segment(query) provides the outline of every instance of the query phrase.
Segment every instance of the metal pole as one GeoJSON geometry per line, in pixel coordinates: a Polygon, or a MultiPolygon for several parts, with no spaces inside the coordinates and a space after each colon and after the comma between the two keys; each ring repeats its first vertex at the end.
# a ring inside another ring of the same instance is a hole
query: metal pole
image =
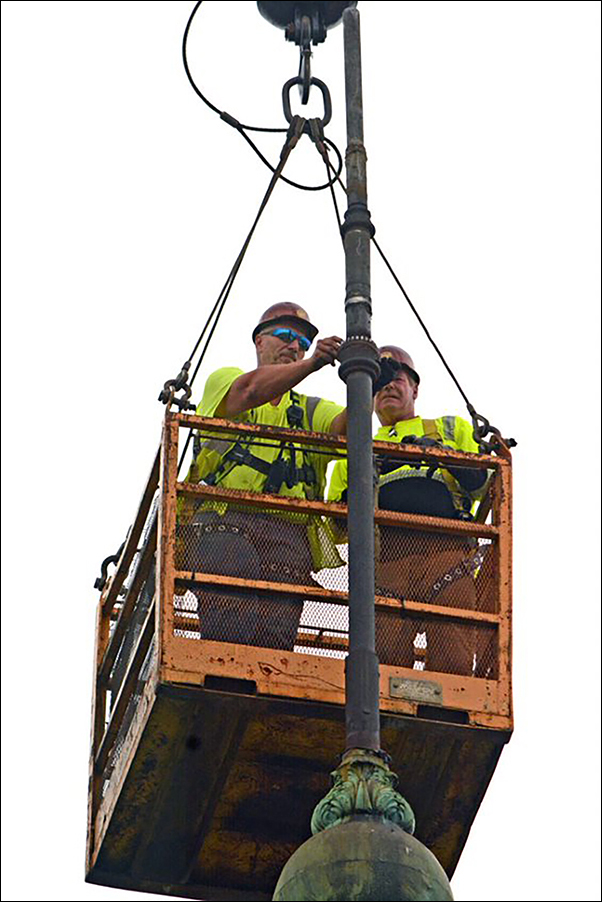
{"type": "Polygon", "coordinates": [[[342,229],[346,262],[346,341],[342,349],[340,373],[347,385],[348,429],[349,651],[346,661],[346,748],[380,750],[378,659],[375,652],[374,579],[374,496],[372,450],[372,381],[379,371],[377,349],[371,340],[370,243],[373,230],[367,205],[366,154],[363,142],[363,120],[359,13],[354,7],[343,13],[348,147],[346,154],[348,205],[342,229]]]}

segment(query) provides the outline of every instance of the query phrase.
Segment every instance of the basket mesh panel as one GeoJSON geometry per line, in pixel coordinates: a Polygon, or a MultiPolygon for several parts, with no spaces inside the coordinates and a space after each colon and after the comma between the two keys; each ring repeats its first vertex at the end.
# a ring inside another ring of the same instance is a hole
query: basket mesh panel
{"type": "MultiPolygon", "coordinates": [[[[155,594],[155,555],[151,559],[147,574],[139,590],[131,612],[130,618],[119,647],[112,670],[109,676],[106,709],[106,723],[108,724],[124,681],[128,673],[147,614],[155,594]]],[[[114,742],[109,753],[105,770],[102,791],[104,796],[119,759],[137,710],[139,700],[150,674],[154,648],[153,638],[126,708],[114,742]]],[[[155,497],[142,532],[139,547],[132,561],[121,595],[126,599],[140,568],[145,547],[151,539],[151,532],[157,513],[158,498],[155,497]]],[[[112,637],[116,621],[111,624],[111,637],[112,637]]],[[[156,534],[152,539],[154,548],[156,548],[156,534]]]]}
{"type": "MultiPolygon", "coordinates": [[[[399,599],[470,611],[495,609],[497,595],[494,567],[494,547],[490,540],[387,527],[379,527],[377,535],[377,560],[375,569],[377,594],[393,596],[399,599]]],[[[495,669],[495,628],[488,625],[446,622],[423,618],[400,611],[376,609],[376,650],[381,663],[470,676],[476,673],[492,677],[495,669]]]]}
{"type": "MultiPolygon", "coordinates": [[[[188,522],[177,524],[176,569],[197,574],[211,574],[308,586],[308,596],[316,585],[346,593],[348,589],[347,546],[338,545],[341,566],[316,570],[309,534],[320,534],[324,521],[318,516],[303,514],[284,517],[276,512],[228,510],[225,515],[204,509],[188,522]]],[[[209,639],[255,646],[294,650],[331,657],[344,657],[347,649],[348,611],[346,605],[305,598],[301,595],[196,584],[192,581],[178,583],[174,600],[176,635],[186,638],[209,639]]],[[[496,547],[491,540],[384,526],[375,528],[376,563],[375,578],[377,595],[470,611],[496,611],[497,589],[496,547]]],[[[437,621],[407,613],[397,608],[376,608],[376,649],[382,663],[464,675],[494,676],[496,669],[496,629],[488,625],[437,621]]]]}
{"type": "Polygon", "coordinates": [[[141,668],[139,677],[135,685],[124,713],[123,718],[108,757],[104,773],[102,792],[103,797],[109,786],[114,771],[119,762],[122,751],[126,743],[131,726],[138,709],[138,705],[152,669],[155,647],[155,637],[153,637],[141,668]]]}

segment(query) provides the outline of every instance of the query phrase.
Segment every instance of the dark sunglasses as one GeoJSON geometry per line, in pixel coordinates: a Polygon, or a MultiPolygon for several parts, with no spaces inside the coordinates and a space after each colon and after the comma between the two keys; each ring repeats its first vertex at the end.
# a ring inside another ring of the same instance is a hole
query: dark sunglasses
{"type": "Polygon", "coordinates": [[[287,344],[297,341],[302,350],[307,351],[310,347],[312,343],[311,340],[304,335],[289,328],[276,328],[266,333],[278,338],[282,341],[287,344]]]}

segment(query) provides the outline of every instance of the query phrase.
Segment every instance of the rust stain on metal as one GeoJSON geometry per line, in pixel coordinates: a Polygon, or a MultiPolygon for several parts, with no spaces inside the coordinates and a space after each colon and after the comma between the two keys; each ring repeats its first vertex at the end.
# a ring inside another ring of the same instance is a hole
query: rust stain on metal
{"type": "MultiPolygon", "coordinates": [[[[90,772],[89,867],[110,843],[125,866],[130,845],[153,828],[147,815],[135,806],[117,829],[112,821],[121,808],[121,791],[137,796],[129,782],[139,747],[149,742],[149,724],[153,723],[152,755],[161,754],[164,770],[153,775],[158,786],[190,737],[190,723],[205,704],[203,725],[222,736],[224,719],[241,717],[240,736],[254,737],[222,751],[209,795],[227,786],[233,819],[245,809],[251,826],[255,796],[271,804],[270,794],[284,791],[287,753],[307,759],[312,781],[328,770],[330,735],[342,730],[342,707],[344,700],[344,659],[327,654],[347,650],[346,634],[330,635],[300,627],[296,642],[323,655],[200,639],[197,613],[174,608],[175,584],[273,595],[282,594],[344,608],[348,603],[347,592],[302,585],[175,571],[176,494],[234,502],[247,507],[342,519],[348,515],[346,506],[179,483],[177,479],[178,429],[191,427],[209,432],[261,435],[276,441],[290,440],[290,430],[271,429],[178,414],[166,415],[161,461],[156,459],[136,516],[134,535],[100,599],[97,628],[95,698],[91,758],[104,762],[125,710],[125,696],[107,735],[105,716],[107,688],[102,672],[102,659],[118,655],[109,634],[110,619],[131,617],[131,605],[117,602],[141,534],[160,475],[161,493],[158,535],[157,619],[151,636],[161,652],[143,696],[147,709],[138,710],[140,727],[118,758],[108,796],[100,796],[105,774],[90,772]],[[233,696],[226,700],[202,688],[207,675],[255,681],[259,698],[233,696]],[[189,715],[181,723],[170,692],[186,694],[189,715]],[[309,715],[287,721],[273,712],[296,709],[298,700],[309,715]],[[168,721],[170,750],[161,751],[160,740],[168,721]],[[272,773],[267,763],[277,744],[279,758],[272,773]],[[246,770],[249,776],[234,788],[230,779],[246,770]],[[322,771],[317,775],[309,766],[319,760],[322,771]],[[156,707],[164,712],[155,724],[156,707]],[[249,705],[243,718],[241,705],[249,705]]],[[[466,798],[466,768],[440,754],[440,733],[418,716],[420,703],[436,704],[438,709],[465,712],[467,723],[453,729],[464,731],[463,749],[474,749],[483,787],[492,773],[496,751],[486,751],[483,736],[497,748],[512,731],[511,666],[511,611],[512,496],[510,459],[379,443],[374,452],[401,459],[490,469],[490,499],[482,514],[489,523],[466,523],[378,511],[377,524],[491,540],[491,571],[484,572],[485,587],[474,611],[385,595],[376,596],[377,610],[426,622],[465,624],[492,634],[499,671],[497,679],[458,675],[386,665],[380,667],[380,707],[385,723],[395,724],[396,751],[403,754],[409,733],[419,735],[430,757],[415,791],[440,792],[441,809],[430,820],[437,830],[440,818],[448,818],[433,842],[452,865],[464,841],[465,820],[473,816],[479,801],[466,798]],[[442,769],[435,783],[431,777],[436,764],[442,769]],[[404,697],[391,698],[391,686],[404,697]]],[[[207,826],[206,860],[210,866],[228,866],[211,855],[222,851],[225,836],[246,850],[237,859],[243,884],[250,874],[269,873],[283,848],[278,826],[265,843],[246,844],[252,829],[217,819],[207,826]]],[[[345,453],[344,438],[295,432],[295,440],[345,453]]],[[[419,744],[407,744],[407,753],[417,772],[422,766],[419,744]]],[[[136,673],[126,672],[128,690],[135,681],[136,673]]],[[[123,628],[111,634],[122,638],[123,628]]],[[[199,860],[199,874],[206,866],[199,860]]]]}

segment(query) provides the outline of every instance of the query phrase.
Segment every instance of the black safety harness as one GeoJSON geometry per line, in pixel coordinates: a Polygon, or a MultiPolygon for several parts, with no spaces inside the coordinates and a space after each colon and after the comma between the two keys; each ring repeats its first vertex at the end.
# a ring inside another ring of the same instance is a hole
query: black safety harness
{"type": "MultiPolygon", "coordinates": [[[[445,467],[455,480],[457,494],[461,497],[462,511],[455,507],[449,487],[444,483],[434,481],[433,477],[440,468],[436,465],[429,465],[425,475],[431,481],[420,485],[418,495],[414,495],[415,486],[405,480],[396,481],[380,488],[379,496],[388,489],[387,509],[398,510],[405,512],[447,517],[469,521],[474,520],[471,511],[474,499],[461,481],[462,471],[457,468],[445,467]],[[404,492],[401,497],[395,497],[400,491],[404,492]],[[428,486],[428,494],[424,493],[428,486]]],[[[423,436],[410,435],[403,437],[402,443],[431,445],[446,447],[435,420],[423,419],[423,436]]],[[[379,477],[399,468],[399,461],[383,458],[377,458],[376,463],[379,477]]],[[[453,441],[455,427],[454,418],[445,417],[446,437],[453,441]]],[[[420,462],[408,465],[417,470],[422,470],[425,465],[420,462]]],[[[394,426],[390,431],[391,437],[396,437],[396,430],[394,426]]]]}
{"type": "MultiPolygon", "coordinates": [[[[306,449],[298,449],[293,442],[282,441],[278,455],[274,461],[270,462],[252,454],[249,448],[253,443],[251,439],[245,444],[239,439],[225,454],[219,467],[215,472],[205,477],[204,481],[207,485],[215,486],[237,466],[242,465],[249,467],[266,476],[266,481],[263,489],[263,493],[278,494],[284,484],[289,490],[301,482],[310,490],[306,493],[307,500],[314,500],[317,487],[317,479],[314,466],[306,460],[306,449]],[[302,455],[302,465],[297,467],[297,455],[300,450],[302,455]]],[[[292,389],[289,393],[291,403],[286,411],[288,424],[291,429],[302,429],[304,414],[299,395],[292,389]]],[[[313,414],[319,398],[308,398],[308,416],[310,432],[313,418],[313,414]]]]}

